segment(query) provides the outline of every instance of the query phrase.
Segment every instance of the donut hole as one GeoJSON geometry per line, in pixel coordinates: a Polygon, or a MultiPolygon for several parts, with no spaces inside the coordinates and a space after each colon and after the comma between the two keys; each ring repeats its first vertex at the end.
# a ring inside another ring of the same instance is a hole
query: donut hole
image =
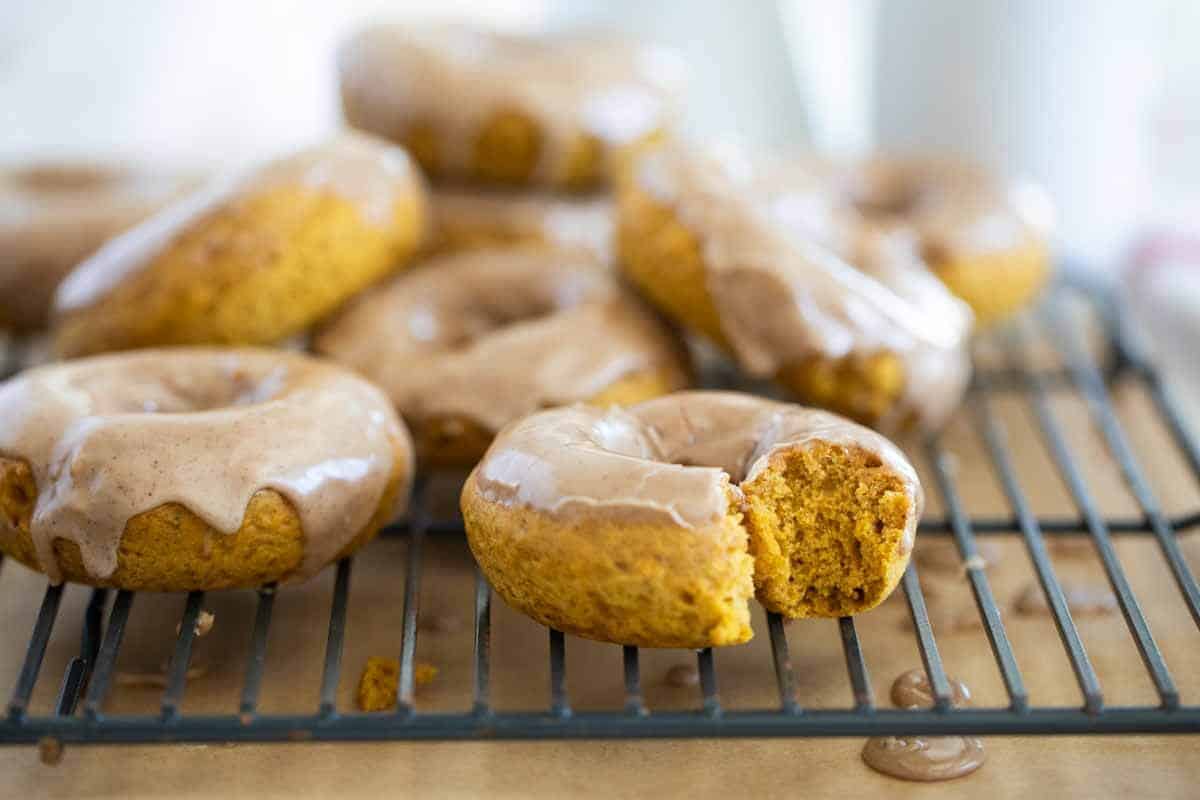
{"type": "Polygon", "coordinates": [[[463,348],[494,332],[523,323],[535,322],[559,311],[561,307],[552,296],[520,295],[514,293],[500,296],[487,296],[478,298],[469,306],[458,311],[453,321],[447,319],[441,344],[450,349],[463,348]]]}
{"type": "Polygon", "coordinates": [[[72,377],[73,388],[91,396],[93,413],[102,415],[130,413],[170,414],[175,413],[195,413],[261,404],[281,395],[287,383],[289,371],[286,365],[276,365],[269,369],[253,370],[242,366],[181,357],[167,363],[143,366],[126,380],[114,381],[105,369],[85,370],[72,377]]]}
{"type": "Polygon", "coordinates": [[[906,175],[899,174],[892,170],[875,170],[859,176],[850,186],[848,192],[851,205],[863,216],[869,219],[886,219],[912,215],[921,203],[924,193],[920,184],[906,175]]]}
{"type": "Polygon", "coordinates": [[[894,582],[891,571],[904,563],[903,551],[910,500],[899,476],[882,468],[878,456],[860,448],[821,443],[781,454],[770,468],[741,486],[746,497],[745,524],[750,536],[750,551],[755,560],[755,582],[760,600],[770,609],[790,617],[843,616],[865,611],[881,601],[894,582]]]}
{"type": "Polygon", "coordinates": [[[105,188],[116,183],[120,177],[120,171],[96,165],[79,164],[73,165],[67,164],[55,165],[45,164],[14,171],[12,179],[18,188],[31,192],[74,192],[95,190],[105,188]]]}
{"type": "Polygon", "coordinates": [[[454,253],[434,260],[422,270],[400,279],[395,285],[396,297],[410,298],[398,316],[398,332],[415,350],[461,350],[506,329],[535,323],[587,304],[608,300],[615,295],[614,283],[589,254],[574,250],[558,250],[537,245],[522,245],[454,253]],[[453,275],[456,283],[455,291],[447,291],[446,275],[453,275]]]}

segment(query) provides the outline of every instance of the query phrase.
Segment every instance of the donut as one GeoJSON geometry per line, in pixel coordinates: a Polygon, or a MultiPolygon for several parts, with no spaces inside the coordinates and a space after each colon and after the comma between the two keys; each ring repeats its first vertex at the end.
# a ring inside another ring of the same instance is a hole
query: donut
{"type": "Polygon", "coordinates": [[[978,166],[944,159],[877,157],[860,162],[811,164],[807,167],[826,181],[825,203],[832,213],[854,218],[858,224],[885,230],[903,229],[913,233],[924,261],[953,293],[970,305],[980,326],[996,322],[1031,304],[1052,275],[1048,238],[1053,211],[1042,189],[1026,181],[1005,182],[978,166]]]}
{"type": "Polygon", "coordinates": [[[422,179],[403,149],[355,133],[269,163],[244,174],[218,180],[106,244],[62,282],[56,297],[55,347],[61,355],[70,357],[105,351],[169,345],[224,345],[273,343],[305,329],[358,292],[402,265],[421,243],[429,219],[422,179]]]}
{"type": "Polygon", "coordinates": [[[509,425],[498,437],[464,484],[461,502],[470,548],[489,582],[507,603],[545,625],[578,636],[629,645],[692,648],[737,644],[752,638],[748,600],[755,595],[766,608],[791,618],[844,616],[863,612],[881,603],[896,586],[909,560],[923,497],[916,473],[897,448],[879,434],[827,412],[738,393],[696,391],[667,395],[622,410],[577,406],[540,412],[509,425]]]}
{"type": "Polygon", "coordinates": [[[303,579],[366,543],[406,502],[413,472],[412,440],[386,399],[375,387],[344,369],[307,356],[248,348],[184,348],[103,355],[34,368],[0,385],[0,551],[57,582],[68,581],[129,590],[186,591],[255,586],[278,580],[303,579]]]}
{"type": "Polygon", "coordinates": [[[669,329],[618,283],[612,273],[581,252],[529,247],[469,251],[435,258],[357,300],[315,335],[313,349],[353,368],[383,388],[412,429],[422,464],[473,466],[501,427],[538,409],[584,401],[600,405],[632,403],[683,387],[688,379],[685,355],[669,329]]]}
{"type": "Polygon", "coordinates": [[[682,82],[681,60],[672,52],[609,38],[536,38],[487,32],[467,27],[381,25],[365,29],[345,42],[337,54],[343,114],[350,125],[404,144],[431,176],[505,185],[535,184],[580,189],[604,184],[620,150],[660,135],[671,125],[682,82]]]}
{"type": "Polygon", "coordinates": [[[813,217],[807,184],[792,192],[794,173],[775,163],[750,161],[734,149],[699,150],[671,144],[643,152],[623,175],[617,194],[617,257],[622,271],[660,310],[729,351],[743,372],[754,378],[773,379],[804,402],[830,409],[885,431],[939,427],[955,409],[969,381],[971,312],[923,266],[911,236],[901,231],[860,231],[838,250],[813,217]]]}
{"type": "Polygon", "coordinates": [[[585,249],[604,262],[611,262],[611,244],[613,233],[613,206],[607,197],[473,189],[462,187],[436,187],[430,193],[434,224],[432,251],[449,252],[466,249],[537,244],[566,249],[577,247],[585,249]]]}
{"type": "Polygon", "coordinates": [[[55,289],[70,270],[112,236],[136,224],[185,190],[190,180],[118,164],[49,162],[0,169],[0,297],[5,298],[0,308],[0,328],[26,333],[46,327],[55,289]]]}

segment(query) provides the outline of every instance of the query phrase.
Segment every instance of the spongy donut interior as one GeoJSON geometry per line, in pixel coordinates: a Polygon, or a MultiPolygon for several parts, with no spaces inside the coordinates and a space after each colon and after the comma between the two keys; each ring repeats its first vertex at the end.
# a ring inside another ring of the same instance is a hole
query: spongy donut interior
{"type": "Polygon", "coordinates": [[[763,605],[788,617],[839,616],[855,614],[879,604],[895,586],[907,562],[902,555],[911,501],[898,476],[883,468],[878,458],[865,450],[821,443],[808,448],[792,450],[778,457],[778,463],[742,485],[746,500],[746,525],[755,566],[755,583],[758,596],[763,605]]]}

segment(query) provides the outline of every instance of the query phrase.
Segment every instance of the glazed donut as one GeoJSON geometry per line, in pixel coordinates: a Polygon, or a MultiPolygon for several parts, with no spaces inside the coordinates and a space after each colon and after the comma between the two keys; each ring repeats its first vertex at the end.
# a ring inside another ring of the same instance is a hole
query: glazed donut
{"type": "Polygon", "coordinates": [[[502,184],[540,184],[578,189],[605,183],[617,151],[660,135],[671,123],[682,84],[682,65],[675,53],[612,39],[589,38],[543,39],[491,33],[460,26],[417,27],[387,25],[368,28],[344,43],[338,58],[343,112],[350,125],[405,144],[430,175],[502,184]]]}
{"type": "Polygon", "coordinates": [[[635,298],[621,289],[613,274],[579,251],[559,251],[534,247],[473,251],[432,259],[420,268],[397,277],[390,284],[357,300],[314,337],[315,350],[355,369],[383,388],[413,430],[421,462],[440,465],[474,465],[500,427],[541,408],[585,401],[600,405],[632,403],[686,386],[686,359],[670,331],[635,298]]]}
{"type": "Polygon", "coordinates": [[[899,450],[880,435],[830,413],[730,392],[681,392],[621,410],[579,406],[536,413],[505,428],[468,479],[461,500],[470,547],[489,582],[509,604],[547,626],[587,638],[637,646],[697,648],[742,643],[752,637],[748,599],[756,593],[764,607],[790,617],[829,617],[861,613],[879,604],[893,590],[907,565],[923,500],[916,474],[899,450]]]}
{"type": "Polygon", "coordinates": [[[879,157],[856,164],[810,164],[808,168],[823,178],[828,188],[824,201],[831,214],[852,217],[855,223],[881,230],[908,230],[916,237],[922,257],[948,288],[971,306],[978,323],[985,325],[1003,318],[1030,304],[1052,274],[1048,239],[1053,210],[1041,189],[1025,181],[1007,183],[975,166],[945,160],[879,157]]]}
{"type": "Polygon", "coordinates": [[[134,225],[184,191],[190,180],[124,166],[95,163],[43,163],[0,170],[0,298],[0,328],[25,332],[41,329],[46,325],[55,290],[70,270],[112,236],[134,225]]]}
{"type": "Polygon", "coordinates": [[[431,191],[434,226],[432,250],[436,252],[450,252],[467,249],[536,244],[568,249],[578,247],[586,250],[605,263],[610,262],[613,231],[612,204],[606,196],[568,196],[545,193],[469,189],[460,187],[438,187],[431,191]]]}
{"type": "Polygon", "coordinates": [[[621,268],[649,299],[671,316],[730,351],[742,370],[753,378],[773,378],[806,402],[833,410],[883,430],[895,431],[915,423],[928,428],[941,425],[957,406],[969,378],[970,311],[938,282],[919,260],[911,237],[899,231],[864,232],[839,252],[814,233],[806,191],[792,192],[789,172],[780,165],[750,162],[735,150],[697,151],[674,145],[647,150],[631,165],[618,190],[617,251],[621,268]]]}
{"type": "Polygon", "coordinates": [[[410,438],[384,396],[370,384],[340,368],[302,355],[267,350],[187,348],[101,356],[32,369],[0,386],[0,551],[51,578],[130,590],[185,591],[255,586],[282,579],[303,579],[366,543],[407,499],[414,465],[410,438]]]}
{"type": "Polygon", "coordinates": [[[429,217],[422,179],[403,150],[355,133],[262,166],[245,175],[219,180],[110,242],[80,266],[60,285],[56,299],[55,348],[65,356],[160,345],[273,343],[306,328],[364,288],[403,264],[421,243],[429,217]]]}

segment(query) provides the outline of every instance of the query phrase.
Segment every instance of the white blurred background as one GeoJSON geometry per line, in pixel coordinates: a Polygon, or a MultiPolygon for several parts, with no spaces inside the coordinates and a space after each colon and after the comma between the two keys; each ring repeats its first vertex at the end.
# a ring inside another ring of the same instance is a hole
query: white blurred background
{"type": "Polygon", "coordinates": [[[693,77],[686,131],[693,136],[736,138],[775,149],[816,148],[850,154],[877,148],[958,153],[1046,184],[1060,209],[1060,248],[1097,270],[1111,269],[1149,231],[1198,225],[1200,205],[1200,3],[1190,0],[838,0],[780,0],[773,2],[602,0],[430,0],[311,2],[292,0],[125,0],[120,3],[83,3],[66,0],[8,0],[0,5],[0,160],[66,156],[135,158],[186,167],[222,168],[317,139],[340,124],[331,55],[346,33],[372,19],[460,18],[525,32],[577,27],[619,29],[677,47],[691,63],[693,77]]]}

